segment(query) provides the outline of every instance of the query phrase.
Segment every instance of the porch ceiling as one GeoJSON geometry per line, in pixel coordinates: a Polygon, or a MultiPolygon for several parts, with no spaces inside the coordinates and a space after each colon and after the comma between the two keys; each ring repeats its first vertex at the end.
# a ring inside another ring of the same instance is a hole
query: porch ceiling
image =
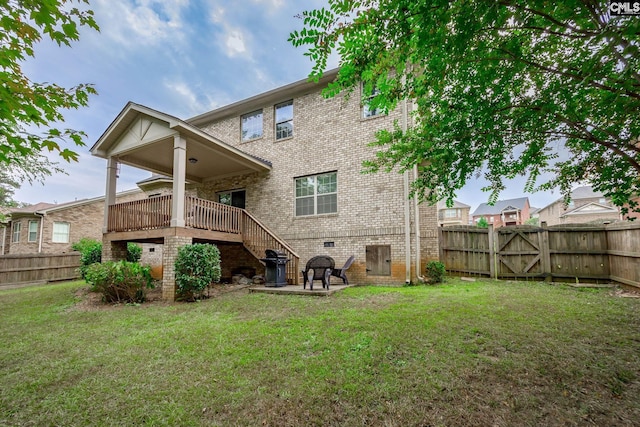
{"type": "Polygon", "coordinates": [[[186,156],[188,160],[186,167],[186,177],[188,181],[201,182],[212,179],[255,172],[265,172],[271,170],[271,164],[267,161],[253,156],[225,143],[218,139],[179,119],[141,105],[129,102],[91,149],[93,155],[104,158],[116,157],[120,163],[157,173],[173,176],[173,155],[174,137],[179,135],[186,140],[186,156]]]}

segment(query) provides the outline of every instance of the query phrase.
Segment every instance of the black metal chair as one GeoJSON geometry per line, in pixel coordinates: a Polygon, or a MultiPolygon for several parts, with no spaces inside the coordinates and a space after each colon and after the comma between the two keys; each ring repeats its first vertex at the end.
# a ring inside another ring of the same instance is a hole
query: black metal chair
{"type": "Polygon", "coordinates": [[[321,280],[324,288],[329,289],[329,284],[331,275],[335,266],[334,259],[328,256],[322,255],[313,257],[307,262],[304,270],[302,270],[303,280],[303,289],[306,289],[307,280],[310,286],[310,290],[313,290],[313,280],[321,280]]]}
{"type": "Polygon", "coordinates": [[[350,267],[355,259],[355,255],[351,255],[348,259],[342,268],[336,269],[332,269],[331,276],[334,276],[342,279],[343,280],[343,284],[347,285],[349,284],[348,279],[346,275],[346,272],[350,267]]]}

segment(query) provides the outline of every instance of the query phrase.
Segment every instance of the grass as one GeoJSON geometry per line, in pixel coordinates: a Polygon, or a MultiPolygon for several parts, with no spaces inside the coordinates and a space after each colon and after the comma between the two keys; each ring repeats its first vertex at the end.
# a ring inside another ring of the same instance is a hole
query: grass
{"type": "Polygon", "coordinates": [[[79,282],[0,291],[0,425],[19,426],[59,425],[304,426],[575,425],[640,425],[640,299],[617,298],[610,290],[579,289],[536,283],[480,281],[472,283],[450,279],[445,285],[426,287],[356,287],[327,298],[232,292],[200,303],[148,304],[83,311],[77,309],[79,282]]]}

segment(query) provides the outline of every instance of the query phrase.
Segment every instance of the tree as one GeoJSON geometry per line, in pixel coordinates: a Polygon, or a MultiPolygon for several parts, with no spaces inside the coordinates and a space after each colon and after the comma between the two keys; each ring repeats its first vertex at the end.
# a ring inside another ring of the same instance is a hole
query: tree
{"type": "MultiPolygon", "coordinates": [[[[21,63],[29,57],[34,57],[34,45],[45,37],[60,45],[68,45],[79,38],[79,27],[86,26],[98,30],[92,11],[71,7],[76,0],[47,0],[37,1],[5,0],[0,3],[0,170],[9,166],[22,173],[40,173],[44,170],[24,170],[19,159],[26,157],[34,158],[44,150],[56,152],[67,161],[77,161],[77,153],[61,146],[61,142],[70,140],[77,146],[84,145],[83,139],[87,136],[79,130],[53,128],[51,124],[64,122],[63,110],[74,109],[88,105],[89,95],[97,93],[91,85],[83,84],[67,89],[52,83],[37,83],[32,81],[22,72],[21,63]],[[36,133],[36,129],[43,129],[43,133],[36,133]]],[[[88,4],[88,0],[77,0],[77,4],[88,4]]]]}
{"type": "MultiPolygon", "coordinates": [[[[30,154],[23,156],[16,156],[13,152],[8,155],[9,160],[8,165],[0,168],[0,208],[12,208],[19,207],[20,203],[13,198],[16,190],[20,188],[22,182],[27,182],[32,183],[36,181],[44,182],[44,178],[55,173],[65,173],[56,163],[51,161],[45,156],[38,154],[30,154]]],[[[6,220],[6,216],[0,211],[0,221],[6,220]]]]}
{"type": "Polygon", "coordinates": [[[526,175],[525,192],[559,187],[567,201],[572,185],[585,179],[620,207],[640,192],[640,73],[640,19],[636,16],[613,16],[608,10],[609,1],[477,0],[329,0],[329,8],[303,12],[304,28],[289,35],[294,46],[308,46],[307,54],[314,64],[310,77],[318,79],[332,51],[340,54],[340,72],[323,94],[330,97],[345,90],[349,95],[362,82],[364,98],[376,93],[371,106],[391,111],[403,99],[414,100],[413,123],[405,132],[399,128],[379,132],[372,144],[380,150],[364,164],[366,171],[419,168],[418,176],[412,184],[414,194],[433,203],[444,198],[451,204],[456,192],[472,177],[483,175],[489,182],[490,202],[496,202],[505,180],[526,175]]]}
{"type": "Polygon", "coordinates": [[[482,217],[477,221],[476,226],[480,228],[488,228],[489,224],[489,223],[485,217],[482,217]]]}

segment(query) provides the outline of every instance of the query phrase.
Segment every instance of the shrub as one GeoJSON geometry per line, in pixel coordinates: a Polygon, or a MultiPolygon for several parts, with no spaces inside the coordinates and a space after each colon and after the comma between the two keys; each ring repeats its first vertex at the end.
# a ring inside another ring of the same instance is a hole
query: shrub
{"type": "Polygon", "coordinates": [[[87,238],[83,238],[72,245],[72,249],[81,253],[79,270],[82,278],[86,280],[86,275],[88,267],[93,264],[101,262],[102,248],[102,243],[96,240],[87,238]]]}
{"type": "Polygon", "coordinates": [[[139,262],[140,259],[142,254],[142,248],[141,246],[137,244],[132,242],[128,242],[127,245],[127,256],[126,260],[129,262],[135,262],[133,263],[139,262]]]}
{"type": "Polygon", "coordinates": [[[182,300],[193,301],[203,297],[203,292],[211,283],[218,282],[221,276],[220,257],[220,253],[217,247],[211,244],[193,244],[184,246],[179,249],[177,258],[175,262],[175,275],[178,294],[178,298],[182,300]]]}
{"type": "Polygon", "coordinates": [[[93,291],[100,292],[103,296],[103,300],[108,303],[121,302],[126,302],[137,303],[144,302],[146,298],[146,290],[154,287],[150,272],[150,267],[141,265],[137,263],[122,261],[114,262],[110,261],[101,264],[95,263],[89,266],[86,271],[86,280],[91,286],[93,291]]]}
{"type": "Polygon", "coordinates": [[[486,218],[485,217],[481,217],[477,222],[477,227],[482,228],[488,228],[489,224],[486,218]]]}
{"type": "Polygon", "coordinates": [[[427,263],[425,270],[426,270],[426,275],[429,279],[429,283],[439,283],[443,282],[446,271],[445,266],[442,262],[436,261],[431,261],[427,263]]]}

